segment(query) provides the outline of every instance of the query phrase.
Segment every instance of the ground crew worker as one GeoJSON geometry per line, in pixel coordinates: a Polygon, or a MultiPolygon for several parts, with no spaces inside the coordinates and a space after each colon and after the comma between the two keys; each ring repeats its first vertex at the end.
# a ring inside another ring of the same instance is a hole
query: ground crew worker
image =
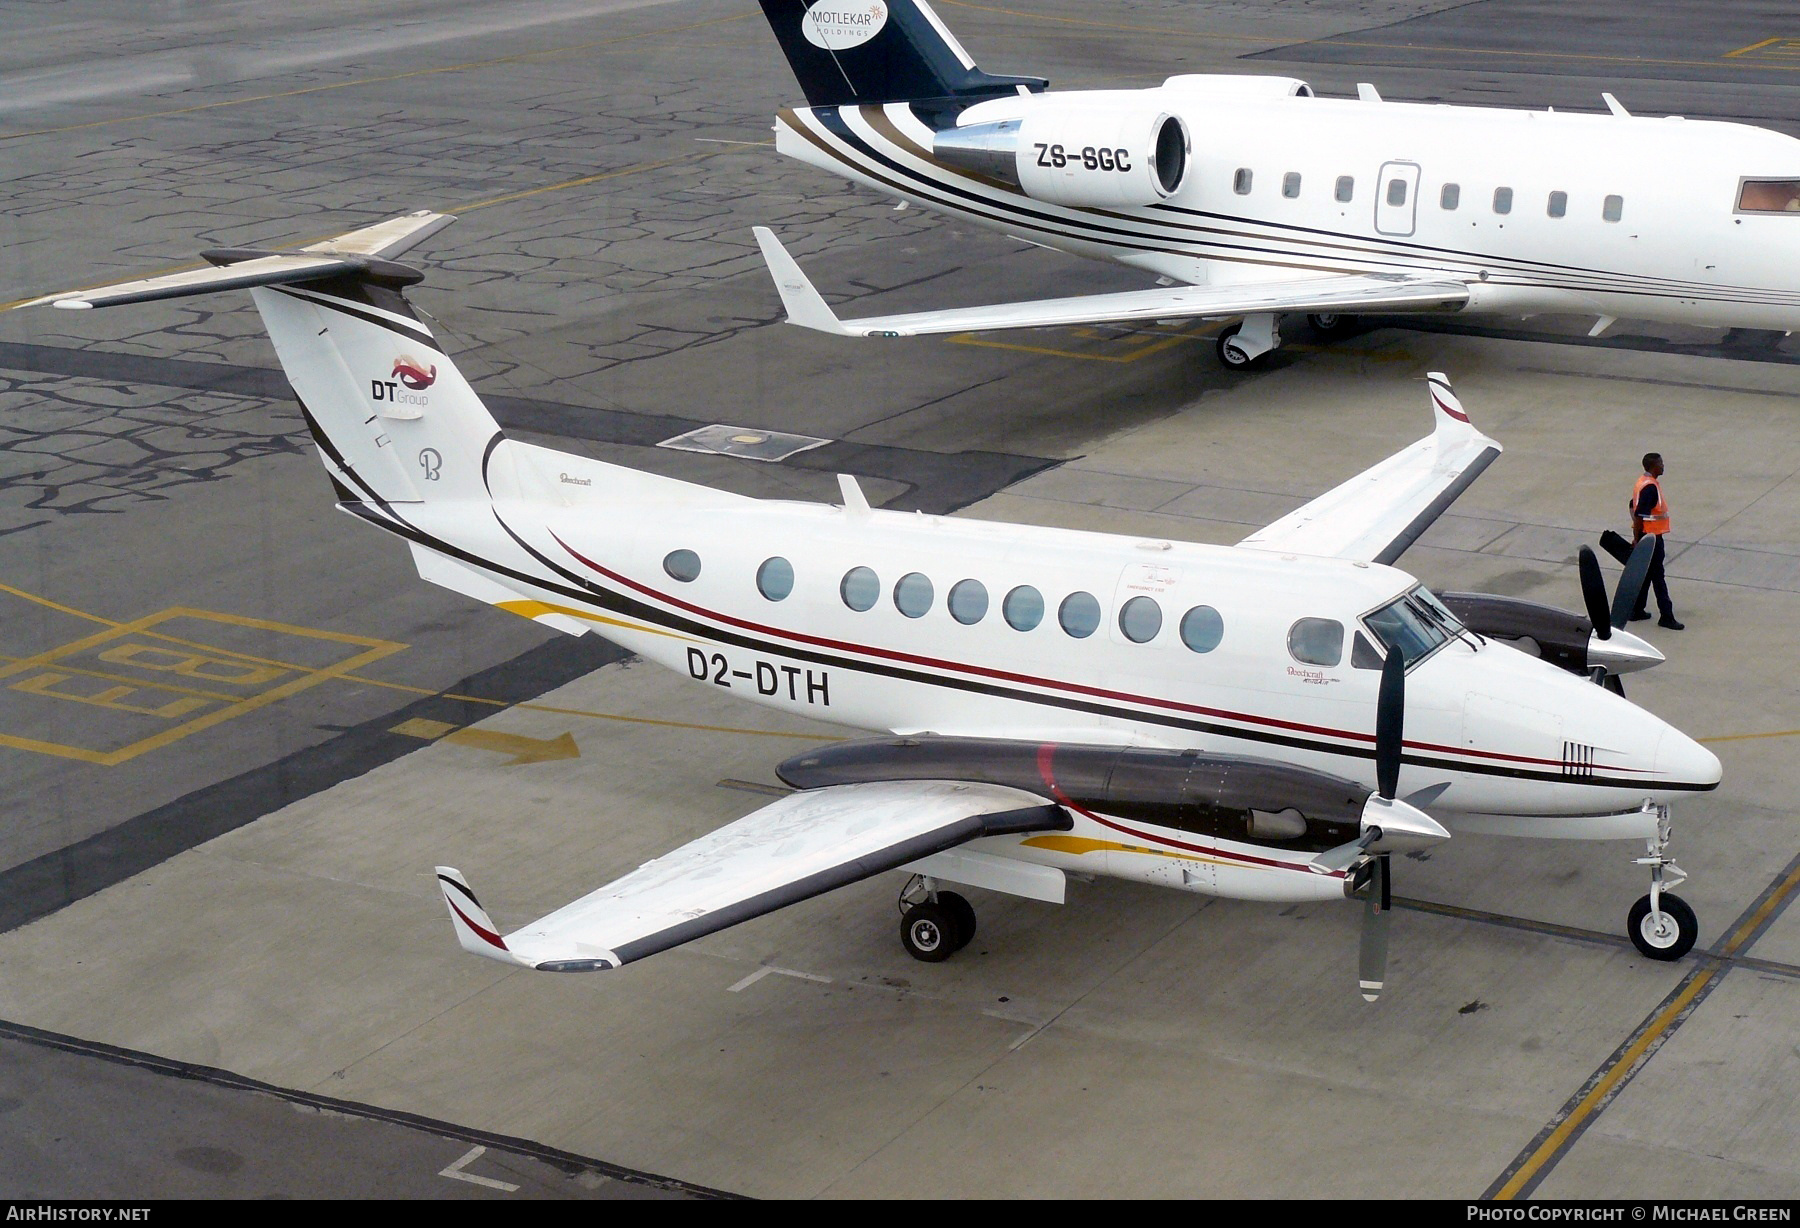
{"type": "Polygon", "coordinates": [[[1665,540],[1671,524],[1667,501],[1662,491],[1661,480],[1665,470],[1661,454],[1652,452],[1642,457],[1644,471],[1637,480],[1629,505],[1633,527],[1633,547],[1646,535],[1654,536],[1655,544],[1644,587],[1637,596],[1637,608],[1631,616],[1633,621],[1649,618],[1648,597],[1653,587],[1660,614],[1658,626],[1673,630],[1682,630],[1685,626],[1675,618],[1664,572],[1665,540]]]}

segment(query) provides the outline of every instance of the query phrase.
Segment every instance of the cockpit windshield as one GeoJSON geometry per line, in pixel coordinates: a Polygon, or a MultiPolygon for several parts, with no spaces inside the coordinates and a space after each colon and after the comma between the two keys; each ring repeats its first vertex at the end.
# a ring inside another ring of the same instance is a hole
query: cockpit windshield
{"type": "Polygon", "coordinates": [[[1738,212],[1775,213],[1800,213],[1800,180],[1746,180],[1742,182],[1737,206],[1738,212]]]}
{"type": "Polygon", "coordinates": [[[1386,651],[1398,650],[1409,667],[1434,652],[1451,638],[1468,634],[1451,612],[1423,586],[1419,586],[1366,616],[1362,620],[1386,651]]]}

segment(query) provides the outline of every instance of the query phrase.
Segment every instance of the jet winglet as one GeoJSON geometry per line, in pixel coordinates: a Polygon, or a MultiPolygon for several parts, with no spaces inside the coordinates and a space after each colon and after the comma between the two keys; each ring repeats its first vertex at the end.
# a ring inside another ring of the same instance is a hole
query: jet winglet
{"type": "Polygon", "coordinates": [[[1481,437],[1456,395],[1446,374],[1442,372],[1430,371],[1426,376],[1434,420],[1434,434],[1441,445],[1481,437]]]}
{"type": "Polygon", "coordinates": [[[864,335],[846,327],[832,311],[769,228],[760,226],[753,228],[762,253],[787,313],[789,323],[840,336],[864,335]]]}
{"type": "Polygon", "coordinates": [[[531,966],[529,961],[512,952],[460,872],[454,868],[439,866],[436,870],[437,879],[450,914],[459,943],[468,952],[516,965],[531,966]]]}

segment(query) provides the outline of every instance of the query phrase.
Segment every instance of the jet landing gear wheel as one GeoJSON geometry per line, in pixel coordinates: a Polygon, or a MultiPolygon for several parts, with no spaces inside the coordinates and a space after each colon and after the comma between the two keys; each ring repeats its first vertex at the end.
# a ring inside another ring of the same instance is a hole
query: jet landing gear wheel
{"type": "Polygon", "coordinates": [[[1330,313],[1308,314],[1307,320],[1314,332],[1326,336],[1334,335],[1345,329],[1349,322],[1349,317],[1343,315],[1330,313]]]}
{"type": "Polygon", "coordinates": [[[1635,947],[1646,957],[1662,961],[1677,961],[1695,945],[1698,933],[1697,918],[1689,905],[1677,896],[1665,892],[1660,894],[1660,908],[1653,908],[1652,897],[1647,894],[1635,903],[1628,914],[1627,931],[1635,947]]]}
{"type": "Polygon", "coordinates": [[[1246,370],[1256,361],[1236,342],[1240,329],[1237,325],[1220,333],[1217,342],[1217,356],[1222,365],[1233,370],[1246,370]]]}
{"type": "Polygon", "coordinates": [[[940,891],[937,895],[937,904],[949,913],[956,924],[958,935],[956,949],[961,949],[969,944],[976,932],[977,922],[975,911],[966,898],[955,892],[940,891]]]}

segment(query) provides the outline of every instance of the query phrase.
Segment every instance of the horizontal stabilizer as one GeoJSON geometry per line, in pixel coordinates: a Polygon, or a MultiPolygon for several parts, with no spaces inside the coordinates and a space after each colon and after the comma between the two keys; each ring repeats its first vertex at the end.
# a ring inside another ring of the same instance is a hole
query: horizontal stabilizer
{"type": "Polygon", "coordinates": [[[1111,322],[1120,323],[1178,318],[1213,318],[1272,312],[1335,314],[1428,312],[1460,310],[1469,300],[1468,288],[1460,282],[1370,275],[1335,275],[1288,281],[1226,286],[1180,286],[843,320],[836,316],[769,228],[755,227],[757,240],[792,324],[836,335],[891,337],[1111,322]]]}
{"type": "Polygon", "coordinates": [[[404,266],[389,263],[390,258],[418,244],[456,220],[450,215],[421,211],[328,239],[293,252],[267,252],[255,249],[221,250],[206,254],[217,266],[77,291],[43,296],[20,306],[48,303],[63,309],[86,309],[184,297],[236,289],[309,282],[351,274],[380,276],[399,283],[418,281],[419,275],[404,266]]]}
{"type": "Polygon", "coordinates": [[[460,943],[471,952],[548,971],[589,971],[613,968],[981,837],[1025,831],[1066,830],[1072,823],[1066,811],[1042,797],[1002,786],[938,781],[904,781],[831,786],[792,794],[644,865],[607,886],[501,938],[454,871],[439,870],[460,943]]]}

